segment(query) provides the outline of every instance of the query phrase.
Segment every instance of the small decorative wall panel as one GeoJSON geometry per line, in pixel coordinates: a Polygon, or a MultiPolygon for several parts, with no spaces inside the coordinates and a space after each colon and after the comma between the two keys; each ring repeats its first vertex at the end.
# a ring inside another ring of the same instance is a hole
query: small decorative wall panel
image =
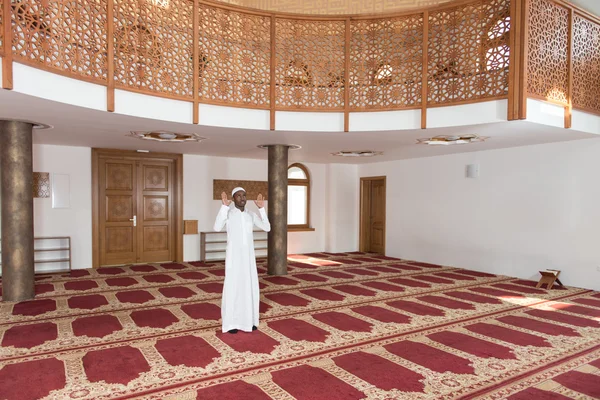
{"type": "Polygon", "coordinates": [[[551,1],[545,0],[529,0],[528,47],[527,74],[527,92],[532,95],[562,103],[567,104],[568,86],[568,43],[569,25],[568,10],[551,1]]]}
{"type": "Polygon", "coordinates": [[[352,110],[362,110],[366,109],[381,110],[398,109],[417,106],[421,105],[423,41],[423,14],[418,14],[404,17],[372,20],[352,20],[351,25],[350,68],[349,76],[350,106],[352,110]]]}
{"type": "Polygon", "coordinates": [[[327,110],[344,110],[344,68],[345,46],[345,21],[306,21],[277,18],[276,23],[276,104],[278,110],[296,110],[300,109],[327,110]]]}
{"type": "Polygon", "coordinates": [[[573,106],[579,108],[594,112],[600,112],[600,25],[590,21],[575,14],[574,18],[573,41],[574,46],[573,51],[573,106]]]}
{"type": "Polygon", "coordinates": [[[270,17],[243,14],[200,4],[199,10],[199,19],[200,23],[199,34],[199,72],[200,78],[199,91],[201,102],[220,104],[233,104],[255,106],[262,108],[269,108],[270,90],[270,17]]]}
{"type": "Polygon", "coordinates": [[[50,174],[46,172],[33,172],[33,180],[32,184],[33,188],[33,198],[50,198],[50,174]]]}
{"type": "Polygon", "coordinates": [[[157,1],[114,0],[115,80],[117,86],[159,93],[178,98],[191,98],[193,82],[193,2],[186,0],[171,0],[167,2],[157,1]]]}
{"type": "Polygon", "coordinates": [[[258,194],[262,194],[264,199],[267,200],[268,194],[268,182],[266,181],[229,180],[219,180],[215,179],[213,182],[213,200],[221,200],[221,194],[225,191],[230,201],[232,198],[232,190],[237,187],[242,187],[245,189],[248,201],[256,199],[258,194]]]}
{"type": "Polygon", "coordinates": [[[508,96],[509,59],[510,9],[510,0],[485,0],[429,13],[428,76],[428,104],[443,104],[469,101],[493,97],[508,96]]]}
{"type": "MultiPolygon", "coordinates": [[[[41,67],[49,68],[97,81],[105,82],[107,74],[107,37],[106,0],[82,1],[57,0],[52,1],[21,0],[12,2],[13,37],[12,44],[15,59],[19,59],[37,64],[41,67]]],[[[9,0],[4,0],[5,4],[9,4],[9,0]]]]}

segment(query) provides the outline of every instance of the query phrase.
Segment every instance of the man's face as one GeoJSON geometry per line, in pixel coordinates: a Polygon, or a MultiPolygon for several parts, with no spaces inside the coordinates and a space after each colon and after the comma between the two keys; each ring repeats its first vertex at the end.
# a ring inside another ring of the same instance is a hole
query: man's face
{"type": "Polygon", "coordinates": [[[233,200],[236,207],[242,209],[245,207],[246,201],[246,192],[241,190],[234,193],[233,200]]]}

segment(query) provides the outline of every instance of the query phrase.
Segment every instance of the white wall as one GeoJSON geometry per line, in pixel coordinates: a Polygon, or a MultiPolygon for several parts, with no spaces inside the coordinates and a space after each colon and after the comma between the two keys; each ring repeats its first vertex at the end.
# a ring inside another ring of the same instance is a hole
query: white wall
{"type": "MultiPolygon", "coordinates": [[[[58,209],[52,209],[52,198],[34,198],[34,236],[71,236],[72,262],[72,269],[91,268],[92,264],[92,241],[91,182],[91,149],[84,147],[75,147],[44,145],[33,145],[33,171],[38,172],[50,172],[52,181],[52,173],[68,174],[70,183],[70,208],[58,209]]],[[[38,264],[35,269],[51,269],[52,265],[46,265],[38,264]]]]}
{"type": "Polygon", "coordinates": [[[327,197],[327,212],[326,251],[335,252],[357,251],[359,238],[359,188],[358,165],[336,164],[329,164],[326,169],[328,186],[327,197]]]}
{"type": "Polygon", "coordinates": [[[387,175],[387,247],[389,255],[537,280],[539,269],[554,268],[562,270],[561,279],[565,284],[600,290],[600,202],[600,139],[583,140],[474,153],[363,165],[359,167],[359,176],[387,175]],[[480,177],[476,179],[465,179],[465,165],[473,163],[480,164],[480,177]]]}
{"type": "MultiPolygon", "coordinates": [[[[191,155],[184,155],[184,219],[198,219],[199,231],[212,231],[213,223],[221,203],[221,200],[212,200],[213,188],[213,179],[268,180],[267,162],[263,160],[225,158],[191,155]]],[[[314,231],[288,233],[288,250],[289,254],[325,251],[329,250],[326,245],[328,242],[327,235],[337,235],[334,241],[336,249],[356,250],[357,224],[353,232],[345,232],[353,223],[345,224],[342,229],[332,230],[328,220],[328,193],[346,193],[353,190],[351,182],[357,182],[357,168],[353,166],[342,166],[336,170],[335,181],[331,181],[328,170],[332,165],[304,163],[311,176],[311,225],[314,231]],[[344,171],[348,171],[349,174],[344,181],[344,171]]],[[[184,260],[189,261],[198,260],[200,256],[199,243],[199,235],[184,235],[184,260]]],[[[334,212],[335,220],[356,219],[357,207],[356,190],[349,197],[355,196],[349,205],[340,206],[336,204],[334,212]]],[[[249,210],[256,211],[255,204],[251,200],[248,204],[249,210]]]]}

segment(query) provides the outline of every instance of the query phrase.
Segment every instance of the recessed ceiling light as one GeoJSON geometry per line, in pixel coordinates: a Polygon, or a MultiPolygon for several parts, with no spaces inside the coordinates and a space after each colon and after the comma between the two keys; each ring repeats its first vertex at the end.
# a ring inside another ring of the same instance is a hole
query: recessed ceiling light
{"type": "Polygon", "coordinates": [[[207,139],[194,133],[188,134],[178,133],[166,131],[151,131],[147,132],[139,131],[133,131],[127,136],[134,137],[145,140],[151,140],[155,141],[176,143],[187,142],[200,142],[207,139]]]}
{"type": "Polygon", "coordinates": [[[262,145],[258,145],[257,147],[263,149],[267,149],[271,146],[282,145],[286,146],[290,149],[288,150],[297,150],[302,148],[301,146],[293,144],[266,144],[262,145]]]}
{"type": "Polygon", "coordinates": [[[358,151],[341,151],[333,153],[330,154],[336,156],[349,157],[369,157],[381,155],[384,153],[380,151],[366,150],[360,150],[358,151]]]}
{"type": "Polygon", "coordinates": [[[431,137],[432,138],[417,139],[417,144],[438,145],[455,145],[472,143],[479,142],[483,142],[490,137],[483,137],[473,134],[468,134],[466,135],[442,135],[431,137]]]}

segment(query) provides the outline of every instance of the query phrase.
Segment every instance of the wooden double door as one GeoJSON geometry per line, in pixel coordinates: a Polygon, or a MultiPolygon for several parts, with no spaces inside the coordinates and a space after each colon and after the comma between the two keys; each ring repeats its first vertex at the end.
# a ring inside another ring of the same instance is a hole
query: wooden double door
{"type": "Polygon", "coordinates": [[[158,262],[180,260],[178,256],[178,220],[180,196],[178,192],[180,182],[177,174],[179,155],[154,155],[142,156],[135,152],[102,150],[94,149],[93,159],[95,210],[94,214],[97,250],[94,255],[94,266],[114,265],[149,262],[158,262]]]}
{"type": "Polygon", "coordinates": [[[386,220],[386,177],[370,177],[368,178],[361,178],[360,197],[360,249],[361,251],[385,254],[386,220]]]}

